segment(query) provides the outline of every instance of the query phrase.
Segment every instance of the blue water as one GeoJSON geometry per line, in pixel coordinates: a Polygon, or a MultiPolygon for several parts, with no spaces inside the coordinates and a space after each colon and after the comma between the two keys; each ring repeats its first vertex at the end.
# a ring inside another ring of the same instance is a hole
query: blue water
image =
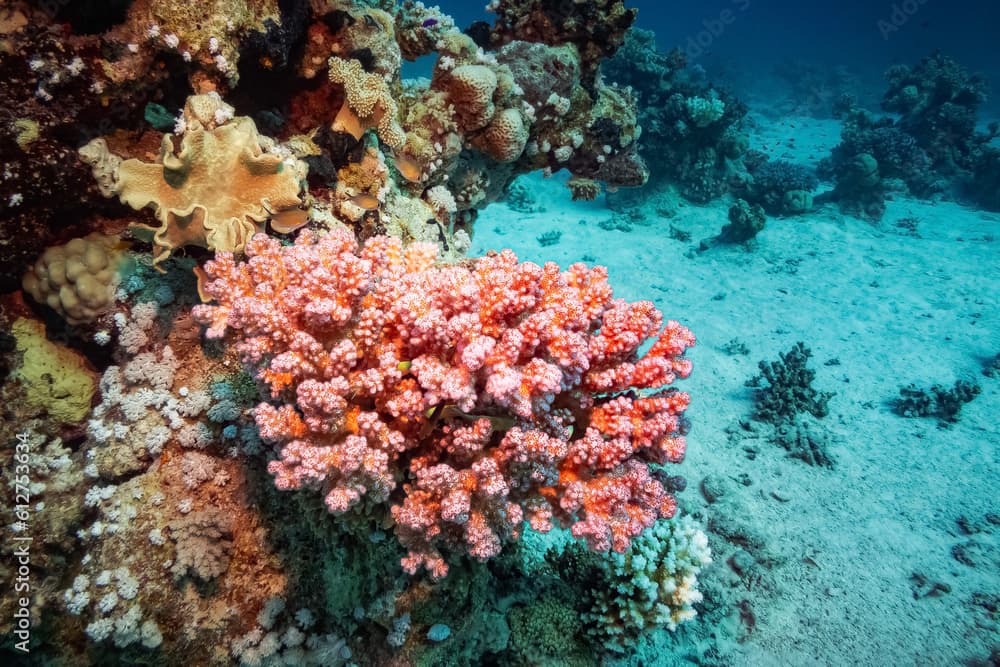
{"type": "MultiPolygon", "coordinates": [[[[983,73],[991,82],[994,90],[1000,91],[1000,47],[996,33],[1000,24],[1000,3],[986,0],[912,0],[908,2],[824,0],[816,3],[793,0],[674,0],[666,3],[649,0],[625,3],[640,10],[635,26],[656,32],[658,45],[664,51],[680,45],[707,68],[738,68],[743,76],[770,71],[774,63],[791,58],[832,66],[845,65],[875,84],[889,64],[912,62],[938,49],[961,61],[969,69],[983,73]]],[[[476,20],[490,21],[491,15],[476,8],[479,3],[442,2],[438,4],[455,18],[457,26],[465,26],[476,20]]],[[[1000,102],[989,102],[994,109],[1000,109],[1000,102]]]]}

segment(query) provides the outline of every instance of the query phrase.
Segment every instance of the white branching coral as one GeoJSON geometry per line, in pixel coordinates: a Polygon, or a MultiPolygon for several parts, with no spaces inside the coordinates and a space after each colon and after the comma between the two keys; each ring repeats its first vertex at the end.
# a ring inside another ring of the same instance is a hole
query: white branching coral
{"type": "Polygon", "coordinates": [[[649,628],[664,627],[672,631],[680,624],[697,616],[694,605],[703,599],[697,587],[697,575],[703,567],[711,562],[711,555],[706,536],[697,522],[687,515],[659,522],[633,541],[628,551],[623,554],[612,553],[602,563],[608,585],[595,592],[595,606],[586,619],[603,639],[606,648],[620,651],[624,639],[649,628]]]}
{"type": "Polygon", "coordinates": [[[690,120],[699,128],[704,128],[718,120],[722,117],[725,111],[725,105],[723,101],[717,98],[706,99],[701,97],[696,96],[685,99],[685,103],[690,120]]]}

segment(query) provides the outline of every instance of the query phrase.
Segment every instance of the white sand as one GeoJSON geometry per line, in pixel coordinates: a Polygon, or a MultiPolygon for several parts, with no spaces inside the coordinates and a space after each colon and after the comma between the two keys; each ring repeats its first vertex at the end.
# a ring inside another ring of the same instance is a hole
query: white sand
{"type": "MultiPolygon", "coordinates": [[[[970,602],[974,593],[1000,595],[1000,528],[970,536],[961,534],[955,520],[963,515],[980,524],[986,512],[1000,513],[1000,380],[981,376],[982,364],[1000,349],[1000,217],[948,202],[892,201],[879,226],[842,215],[831,204],[801,218],[769,219],[752,252],[724,245],[702,253],[689,251],[725,225],[728,200],[705,207],[686,206],[670,221],[646,209],[647,223],[628,232],[602,230],[597,223],[612,216],[602,202],[572,203],[559,177],[530,179],[526,182],[547,210],[536,214],[515,213],[502,204],[489,207],[477,221],[474,253],[511,246],[523,260],[569,263],[583,258],[607,265],[618,297],[653,300],[668,318],[681,320],[698,335],[693,376],[679,385],[693,396],[688,415],[693,421],[687,460],[677,471],[689,480],[682,501],[703,519],[724,512],[765,539],[764,557],[773,561],[749,587],[739,582],[726,560],[737,548],[710,534],[717,560],[701,577],[723,597],[714,628],[696,620],[673,638],[664,632],[647,638],[628,662],[649,665],[682,664],[685,651],[696,657],[713,643],[721,655],[719,665],[952,665],[986,657],[999,643],[996,619],[970,602]],[[759,359],[773,360],[799,340],[812,349],[817,389],[836,392],[822,425],[837,436],[834,469],[809,466],[768,441],[730,443],[726,431],[752,411],[752,393],[743,383],[756,373],[759,359]],[[932,419],[906,419],[893,414],[890,403],[902,385],[952,384],[960,376],[980,383],[983,392],[963,409],[959,423],[945,430],[932,419]],[[749,477],[749,487],[733,481],[728,496],[709,506],[697,488],[704,476],[749,477]],[[952,557],[952,546],[971,540],[980,544],[974,569],[952,557]],[[737,602],[748,599],[756,621],[751,633],[739,619],[737,602]],[[535,237],[551,229],[563,232],[559,244],[543,249],[535,237]],[[727,354],[722,347],[734,337],[749,346],[748,356],[727,354]],[[935,581],[948,585],[950,593],[914,599],[935,581]],[[895,226],[904,217],[917,218],[919,239],[895,226]],[[690,231],[690,243],[670,239],[669,225],[690,231]],[[910,578],[917,571],[930,579],[921,589],[910,578]],[[750,461],[742,448],[751,444],[759,451],[750,461]]],[[[838,122],[801,119],[772,123],[757,116],[754,145],[769,147],[772,157],[815,164],[839,138],[838,122]]]]}

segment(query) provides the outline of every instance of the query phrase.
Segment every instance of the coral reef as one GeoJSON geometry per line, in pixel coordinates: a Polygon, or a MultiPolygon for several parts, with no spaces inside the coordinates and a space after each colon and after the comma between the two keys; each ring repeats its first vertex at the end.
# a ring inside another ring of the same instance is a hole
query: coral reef
{"type": "MultiPolygon", "coordinates": [[[[230,12],[217,3],[188,9],[152,0],[131,4],[117,23],[92,25],[87,13],[68,12],[58,34],[35,29],[54,17],[20,2],[4,28],[11,58],[5,58],[5,108],[24,110],[24,116],[10,119],[0,140],[21,158],[4,183],[0,201],[12,214],[0,227],[0,239],[30,238],[20,262],[88,227],[67,230],[66,198],[49,196],[67,184],[91,200],[99,188],[88,187],[85,167],[71,155],[85,142],[82,154],[95,170],[102,195],[115,194],[135,209],[150,206],[157,217],[154,226],[142,219],[109,223],[112,233],[133,222],[139,238],[155,244],[157,264],[182,244],[236,250],[269,220],[277,231],[287,231],[311,218],[322,226],[337,220],[354,226],[362,237],[383,232],[440,244],[447,255],[459,256],[465,251],[477,209],[501,198],[514,177],[527,171],[568,169],[574,176],[614,187],[641,185],[649,174],[636,153],[639,132],[632,97],[595,76],[600,62],[618,48],[635,15],[620,2],[580,3],[554,10],[538,3],[497,3],[498,22],[492,37],[477,45],[438,10],[411,1],[378,9],[363,3],[241,3],[230,12]],[[433,53],[438,58],[431,81],[402,81],[401,61],[433,53]],[[206,170],[232,178],[230,187],[242,193],[230,206],[206,196],[206,170]],[[311,183],[323,185],[300,202],[296,182],[305,179],[307,164],[311,183]],[[434,188],[448,189],[455,208],[435,206],[434,188]],[[248,114],[238,113],[218,98],[208,105],[209,95],[222,95],[248,114]],[[170,114],[175,117],[174,133],[162,135],[170,114]],[[75,24],[88,25],[88,34],[73,34],[75,24]],[[175,190],[163,184],[183,180],[188,185],[175,190]],[[364,132],[373,127],[382,147],[364,132]]],[[[595,195],[596,184],[574,188],[574,196],[595,195]]],[[[90,203],[100,211],[121,215],[113,206],[90,203]]]]}
{"type": "Polygon", "coordinates": [[[978,109],[986,99],[986,83],[984,77],[969,74],[953,59],[936,52],[913,66],[901,64],[889,68],[885,75],[889,85],[881,101],[882,110],[900,115],[896,125],[914,140],[930,156],[932,168],[939,173],[949,174],[970,169],[980,145],[992,138],[978,133],[976,127],[978,109]]]}
{"type": "Polygon", "coordinates": [[[894,124],[890,118],[878,119],[865,110],[853,106],[842,112],[845,116],[840,143],[833,150],[830,156],[821,160],[818,169],[820,175],[835,181],[835,189],[828,197],[837,201],[842,210],[852,215],[873,221],[880,221],[885,209],[885,199],[893,189],[902,189],[915,196],[927,197],[943,189],[940,180],[933,172],[930,158],[913,137],[894,124]]]}
{"type": "Polygon", "coordinates": [[[874,221],[880,220],[891,192],[901,190],[923,199],[939,193],[954,194],[962,192],[986,208],[997,209],[997,148],[988,145],[1000,132],[995,122],[985,134],[976,129],[978,110],[986,98],[986,85],[982,77],[968,74],[957,62],[936,52],[914,66],[896,65],[885,72],[889,85],[882,99],[882,109],[898,116],[879,118],[857,106],[851,97],[838,101],[835,113],[844,118],[841,142],[819,165],[820,175],[835,181],[835,188],[829,197],[837,201],[845,212],[874,221]]]}
{"type": "Polygon", "coordinates": [[[679,48],[665,54],[656,50],[653,32],[635,29],[627,34],[624,44],[615,56],[604,63],[601,70],[605,77],[634,90],[639,107],[639,121],[643,130],[640,153],[656,157],[653,181],[675,185],[688,200],[705,203],[748,180],[741,158],[748,148],[748,139],[740,127],[747,107],[730,93],[707,82],[700,71],[688,66],[684,53],[679,48]]]}
{"type": "Polygon", "coordinates": [[[580,55],[584,70],[584,80],[591,83],[595,80],[597,67],[603,59],[614,55],[624,42],[638,10],[627,8],[622,0],[586,0],[569,4],[547,2],[543,0],[495,0],[487,6],[497,17],[491,36],[494,43],[508,43],[512,41],[541,42],[555,46],[571,44],[580,55]]]}
{"type": "MultiPolygon", "coordinates": [[[[8,252],[0,272],[0,440],[0,481],[17,500],[0,509],[4,523],[32,538],[31,659],[41,664],[288,665],[520,663],[570,657],[594,665],[612,633],[618,650],[638,633],[609,631],[608,604],[635,610],[645,627],[674,625],[693,616],[694,574],[707,559],[690,519],[671,520],[682,485],[662,469],[685,456],[688,395],[670,386],[692,370],[684,355],[695,337],[648,302],[615,299],[602,267],[523,264],[509,250],[468,260],[476,211],[505,197],[538,211],[528,192],[512,184],[521,173],[568,171],[569,197],[594,200],[602,190],[645,184],[635,93],[602,79],[599,67],[622,46],[636,13],[617,0],[560,3],[518,0],[491,2],[497,21],[462,32],[441,10],[412,0],[56,3],[15,1],[0,9],[0,148],[7,157],[0,189],[0,243],[8,252]],[[600,604],[592,581],[565,580],[541,558],[538,533],[573,543],[610,586],[645,561],[649,585],[600,604]],[[402,62],[430,56],[430,79],[403,79],[402,62]],[[555,594],[536,607],[535,575],[555,594]]],[[[713,134],[740,110],[724,96],[694,87],[678,107],[698,133],[713,134]]],[[[9,636],[25,603],[8,595],[0,599],[0,631],[9,636]]],[[[0,544],[0,583],[13,590],[16,540],[0,544]]],[[[24,656],[6,644],[0,654],[14,665],[24,656]]]]}

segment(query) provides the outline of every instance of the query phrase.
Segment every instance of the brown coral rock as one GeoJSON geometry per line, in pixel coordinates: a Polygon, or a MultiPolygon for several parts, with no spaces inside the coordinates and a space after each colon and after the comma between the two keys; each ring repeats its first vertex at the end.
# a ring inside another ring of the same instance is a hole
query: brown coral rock
{"type": "Polygon", "coordinates": [[[624,41],[624,36],[635,20],[637,10],[626,8],[622,0],[577,0],[573,2],[549,2],[545,0],[500,0],[495,7],[497,18],[493,32],[493,42],[504,45],[514,40],[545,43],[554,46],[573,44],[579,52],[584,76],[583,85],[590,88],[594,81],[600,61],[613,55],[624,41]]]}
{"type": "Polygon", "coordinates": [[[515,109],[504,109],[496,115],[484,132],[472,141],[473,145],[480,149],[488,155],[499,162],[510,162],[517,159],[524,150],[529,135],[529,131],[520,112],[515,109]]]}
{"type": "Polygon", "coordinates": [[[396,149],[401,148],[405,142],[405,135],[397,120],[398,109],[385,79],[378,74],[365,72],[361,62],[355,59],[347,60],[333,56],[329,60],[329,77],[331,81],[344,87],[347,100],[334,120],[332,129],[349,133],[359,140],[366,129],[374,127],[383,142],[396,149]]]}
{"type": "Polygon", "coordinates": [[[461,130],[465,132],[473,131],[485,127],[491,120],[495,112],[493,97],[498,81],[496,74],[489,68],[483,65],[461,65],[452,71],[447,84],[449,102],[454,106],[461,130]]]}

